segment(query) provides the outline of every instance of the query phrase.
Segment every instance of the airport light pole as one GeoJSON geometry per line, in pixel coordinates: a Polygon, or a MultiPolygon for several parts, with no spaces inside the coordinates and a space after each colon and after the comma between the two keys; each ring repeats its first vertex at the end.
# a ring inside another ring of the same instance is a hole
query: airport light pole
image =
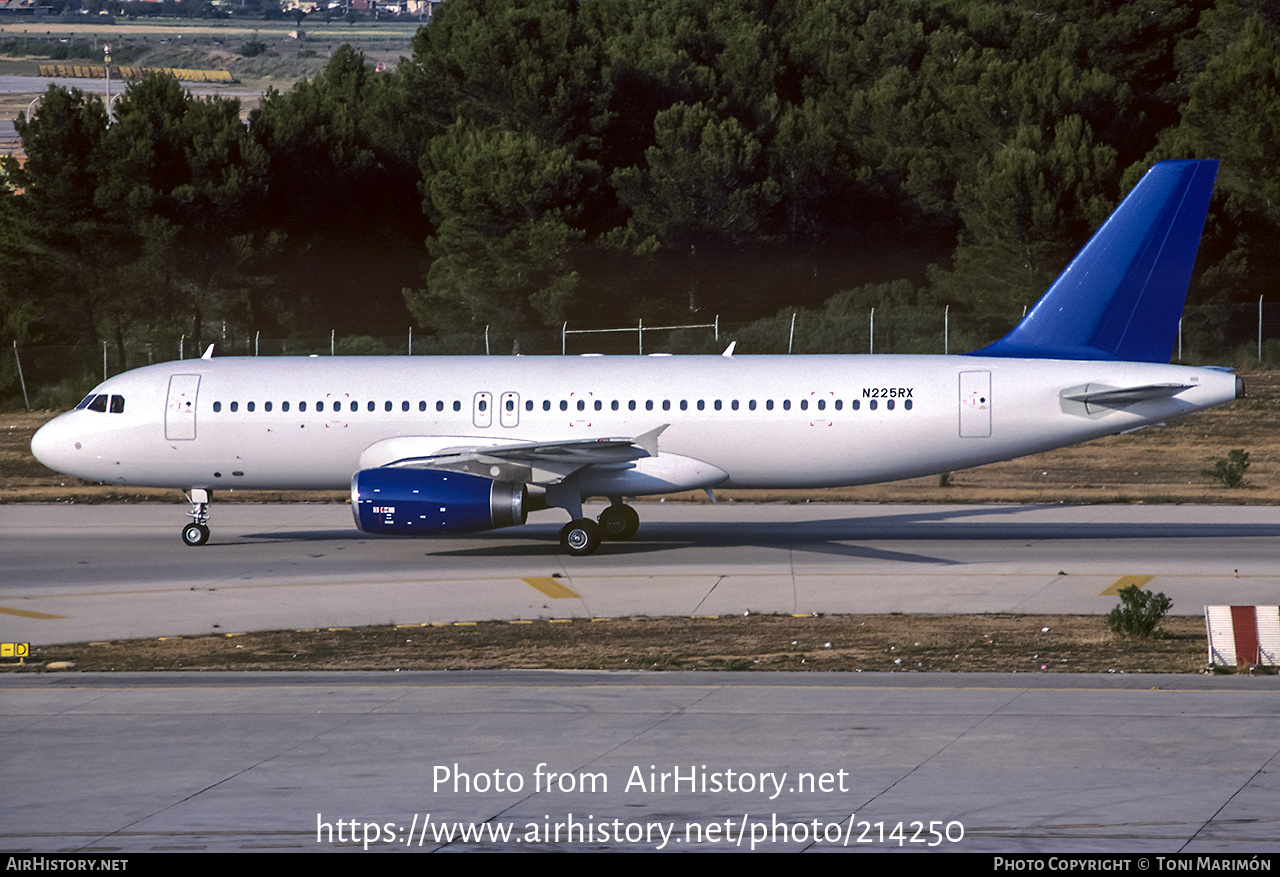
{"type": "Polygon", "coordinates": [[[110,45],[104,43],[104,62],[106,81],[106,108],[108,116],[108,127],[112,122],[112,110],[110,90],[110,76],[111,50],[110,45]]]}

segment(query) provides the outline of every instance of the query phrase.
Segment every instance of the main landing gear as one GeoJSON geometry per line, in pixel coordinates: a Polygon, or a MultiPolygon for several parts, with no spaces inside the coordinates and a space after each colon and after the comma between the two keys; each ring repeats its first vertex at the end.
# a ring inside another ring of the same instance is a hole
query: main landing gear
{"type": "Polygon", "coordinates": [[[193,547],[206,544],[210,537],[210,530],[208,526],[210,498],[210,492],[206,489],[193,488],[188,496],[191,507],[187,514],[192,521],[183,528],[181,536],[183,543],[193,547]]]}
{"type": "Polygon", "coordinates": [[[597,522],[585,518],[573,520],[562,528],[559,535],[561,546],[570,556],[586,556],[592,554],[599,546],[602,540],[623,541],[631,539],[639,529],[639,515],[632,507],[620,502],[614,502],[601,513],[597,522]]]}

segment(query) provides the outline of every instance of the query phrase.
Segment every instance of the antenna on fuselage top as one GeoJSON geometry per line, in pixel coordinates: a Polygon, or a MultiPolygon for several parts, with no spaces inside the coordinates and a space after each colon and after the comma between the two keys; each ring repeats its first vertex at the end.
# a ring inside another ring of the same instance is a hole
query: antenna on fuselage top
{"type": "Polygon", "coordinates": [[[215,345],[212,342],[206,349],[202,355],[200,359],[207,360],[211,360],[213,357],[213,353],[215,345]]]}

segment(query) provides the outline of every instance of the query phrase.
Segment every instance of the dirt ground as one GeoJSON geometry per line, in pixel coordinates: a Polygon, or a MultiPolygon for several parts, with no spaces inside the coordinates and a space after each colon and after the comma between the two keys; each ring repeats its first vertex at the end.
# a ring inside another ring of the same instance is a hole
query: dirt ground
{"type": "Polygon", "coordinates": [[[1202,618],[1174,617],[1164,621],[1161,638],[1133,642],[1113,636],[1099,616],[1029,616],[1007,615],[933,616],[899,614],[801,617],[761,615],[712,618],[635,618],[376,627],[311,631],[285,631],[46,646],[27,665],[3,664],[8,671],[41,670],[53,662],[71,662],[79,671],[347,670],[587,669],[665,671],[684,670],[893,672],[1194,673],[1206,670],[1208,647],[1202,618]]]}

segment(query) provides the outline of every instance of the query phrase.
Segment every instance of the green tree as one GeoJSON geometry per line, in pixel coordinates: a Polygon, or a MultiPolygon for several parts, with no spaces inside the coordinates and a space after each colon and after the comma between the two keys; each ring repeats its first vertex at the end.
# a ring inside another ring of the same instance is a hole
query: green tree
{"type": "MultiPolygon", "coordinates": [[[[9,159],[6,168],[8,179],[24,194],[9,203],[15,211],[14,221],[29,232],[20,238],[4,235],[3,245],[8,257],[27,267],[28,290],[15,287],[11,293],[26,302],[13,313],[24,313],[23,324],[41,326],[48,340],[82,339],[97,345],[104,297],[98,267],[110,254],[104,232],[105,220],[93,201],[97,178],[95,165],[108,122],[101,98],[51,85],[31,118],[21,115],[14,122],[28,158],[22,166],[9,159]]],[[[12,282],[17,275],[6,272],[12,282]]]]}
{"type": "Polygon", "coordinates": [[[579,281],[573,266],[574,252],[583,235],[573,224],[582,194],[597,174],[593,164],[575,160],[567,148],[548,145],[531,132],[519,133],[498,127],[478,128],[461,120],[433,142],[423,159],[424,209],[436,227],[436,234],[427,242],[432,261],[425,290],[405,290],[406,303],[419,324],[440,328],[515,328],[537,320],[552,324],[564,319],[579,281]]]}
{"type": "Polygon", "coordinates": [[[153,320],[160,314],[183,325],[199,344],[205,319],[217,316],[253,320],[253,300],[246,294],[253,285],[247,279],[264,247],[272,248],[271,235],[260,228],[256,218],[266,190],[267,154],[241,123],[238,100],[192,98],[173,78],[155,73],[132,84],[117,104],[116,121],[105,135],[95,163],[98,179],[94,206],[112,217],[115,242],[124,260],[117,273],[144,296],[142,303],[153,320]]]}
{"type": "Polygon", "coordinates": [[[990,322],[994,334],[1013,325],[1024,307],[1034,303],[1111,210],[1118,179],[1114,149],[1094,142],[1086,122],[1072,115],[1056,124],[1048,140],[1037,127],[1021,126],[1011,142],[977,166],[974,182],[960,182],[956,192],[965,231],[954,255],[954,268],[951,272],[933,271],[934,292],[949,301],[963,304],[990,322]]]}

